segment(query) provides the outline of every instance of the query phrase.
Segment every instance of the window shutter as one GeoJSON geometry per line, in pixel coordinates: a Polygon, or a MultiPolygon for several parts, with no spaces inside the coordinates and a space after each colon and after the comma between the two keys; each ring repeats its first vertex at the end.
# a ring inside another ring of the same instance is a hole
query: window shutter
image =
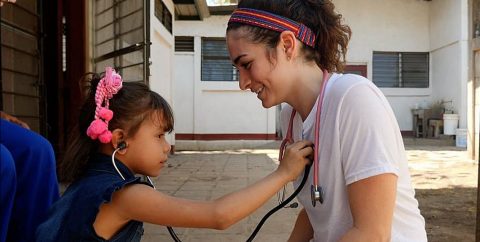
{"type": "Polygon", "coordinates": [[[193,37],[181,36],[175,36],[175,51],[178,52],[194,52],[194,39],[193,37]]]}
{"type": "Polygon", "coordinates": [[[402,63],[402,75],[403,87],[416,88],[427,88],[429,85],[429,53],[402,53],[401,57],[402,63]]]}
{"type": "Polygon", "coordinates": [[[201,71],[202,81],[237,81],[237,70],[232,66],[227,49],[225,39],[202,38],[202,67],[201,71]]]}
{"type": "Polygon", "coordinates": [[[388,52],[373,52],[373,82],[379,87],[399,87],[399,62],[398,53],[394,52],[386,53],[388,52]]]}

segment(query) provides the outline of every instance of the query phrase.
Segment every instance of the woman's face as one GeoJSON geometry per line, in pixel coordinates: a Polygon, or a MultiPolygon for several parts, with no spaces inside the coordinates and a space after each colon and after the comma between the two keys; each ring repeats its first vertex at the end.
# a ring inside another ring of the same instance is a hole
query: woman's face
{"type": "Polygon", "coordinates": [[[247,32],[241,29],[231,30],[227,32],[227,45],[231,60],[233,64],[239,71],[239,81],[240,89],[245,90],[249,89],[253,92],[257,94],[257,98],[261,100],[263,107],[268,108],[279,104],[286,101],[287,94],[291,89],[292,69],[280,44],[275,49],[268,49],[265,44],[257,43],[252,43],[246,36],[247,32]]]}

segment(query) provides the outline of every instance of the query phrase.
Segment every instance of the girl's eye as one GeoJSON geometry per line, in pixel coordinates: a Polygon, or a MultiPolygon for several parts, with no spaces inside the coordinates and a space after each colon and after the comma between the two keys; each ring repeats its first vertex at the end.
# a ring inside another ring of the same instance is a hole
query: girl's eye
{"type": "Polygon", "coordinates": [[[159,133],[158,138],[161,138],[165,136],[165,134],[160,134],[159,133]]]}

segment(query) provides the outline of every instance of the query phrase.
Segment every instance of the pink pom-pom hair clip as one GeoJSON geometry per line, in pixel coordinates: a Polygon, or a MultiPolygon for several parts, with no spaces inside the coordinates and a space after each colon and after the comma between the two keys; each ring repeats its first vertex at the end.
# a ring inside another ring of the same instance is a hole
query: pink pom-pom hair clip
{"type": "Polygon", "coordinates": [[[95,98],[96,107],[94,119],[88,128],[86,134],[93,140],[97,139],[102,143],[107,143],[111,141],[112,137],[112,133],[108,129],[108,125],[109,121],[113,118],[113,111],[109,109],[109,101],[122,87],[122,80],[121,76],[117,73],[110,67],[106,67],[105,75],[99,82],[96,89],[95,98]]]}

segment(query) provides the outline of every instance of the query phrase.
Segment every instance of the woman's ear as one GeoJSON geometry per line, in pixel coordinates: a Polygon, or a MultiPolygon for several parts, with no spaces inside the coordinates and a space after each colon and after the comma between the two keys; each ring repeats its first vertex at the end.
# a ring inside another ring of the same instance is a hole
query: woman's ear
{"type": "MultiPolygon", "coordinates": [[[[122,129],[116,129],[112,131],[112,139],[111,143],[113,147],[113,149],[117,149],[122,142],[126,144],[125,138],[126,140],[126,134],[124,130],[122,129]]],[[[116,153],[118,154],[125,154],[126,152],[126,147],[122,149],[121,149],[116,153]]]]}
{"type": "Polygon", "coordinates": [[[289,60],[295,57],[295,56],[297,45],[295,34],[291,31],[283,31],[280,35],[280,40],[279,45],[283,51],[287,60],[289,60]]]}

